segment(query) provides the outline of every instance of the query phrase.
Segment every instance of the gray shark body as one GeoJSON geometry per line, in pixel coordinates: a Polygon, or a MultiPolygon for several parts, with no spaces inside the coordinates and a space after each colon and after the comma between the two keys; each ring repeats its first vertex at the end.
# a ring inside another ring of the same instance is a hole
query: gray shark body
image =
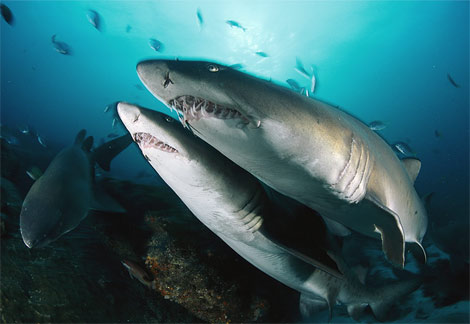
{"type": "Polygon", "coordinates": [[[425,258],[421,243],[427,227],[427,217],[426,212],[413,186],[414,180],[419,172],[420,162],[414,159],[399,160],[385,141],[357,119],[342,111],[323,102],[302,96],[286,88],[215,63],[204,62],[154,60],[139,63],[136,70],[144,84],[156,97],[172,109],[176,109],[182,122],[198,136],[221,152],[230,159],[274,189],[318,211],[322,216],[363,234],[380,239],[387,258],[395,265],[404,267],[405,241],[416,243],[425,258]]]}
{"type": "Polygon", "coordinates": [[[102,200],[95,200],[96,196],[93,187],[93,177],[94,163],[97,162],[101,165],[108,166],[112,158],[129,145],[132,140],[127,136],[111,141],[98,148],[96,157],[90,150],[93,143],[93,137],[85,138],[85,129],[77,135],[74,145],[64,149],[53,159],[44,173],[32,186],[25,197],[20,215],[20,230],[24,242],[29,248],[45,246],[77,227],[82,220],[87,216],[90,209],[94,208],[116,212],[124,212],[121,206],[115,204],[112,208],[108,208],[110,200],[114,203],[112,199],[101,190],[97,191],[102,200]],[[95,159],[99,154],[99,160],[95,159]]]}
{"type": "MultiPolygon", "coordinates": [[[[367,305],[371,305],[377,317],[382,317],[389,305],[398,298],[417,288],[418,282],[410,281],[372,291],[354,278],[338,256],[327,253],[335,260],[335,266],[313,260],[305,251],[294,250],[293,245],[279,243],[283,238],[276,234],[289,231],[289,220],[285,219],[275,224],[271,216],[272,211],[267,197],[260,183],[251,175],[208,145],[191,134],[169,117],[160,113],[126,103],[119,103],[118,112],[124,124],[140,148],[145,158],[195,215],[203,223],[240,255],[252,264],[267,274],[301,293],[303,297],[302,304],[305,308],[310,308],[314,305],[333,307],[336,303],[346,304],[352,316],[356,316],[367,305]],[[343,275],[331,274],[336,272],[336,264],[340,265],[343,275]]],[[[302,228],[298,227],[294,231],[302,232],[302,228]]]]}

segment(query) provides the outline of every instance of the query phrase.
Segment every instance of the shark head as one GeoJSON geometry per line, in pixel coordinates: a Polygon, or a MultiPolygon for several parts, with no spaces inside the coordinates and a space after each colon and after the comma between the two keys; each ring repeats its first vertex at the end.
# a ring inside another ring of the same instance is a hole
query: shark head
{"type": "Polygon", "coordinates": [[[254,191],[260,189],[260,184],[248,173],[223,156],[209,145],[192,134],[172,118],[162,113],[127,103],[120,102],[117,109],[119,116],[145,158],[163,179],[193,212],[197,216],[210,209],[239,210],[251,199],[254,191]]]}
{"type": "Polygon", "coordinates": [[[69,219],[73,219],[75,211],[64,202],[55,200],[51,194],[50,196],[37,194],[43,192],[42,177],[35,182],[25,198],[22,207],[20,215],[20,231],[25,245],[29,248],[40,248],[46,246],[74,228],[68,225],[69,219]]]}
{"type": "MultiPolygon", "coordinates": [[[[276,150],[288,155],[292,147],[302,145],[301,143],[292,143],[293,137],[290,130],[284,127],[284,120],[295,118],[298,127],[310,127],[303,124],[303,120],[298,108],[293,115],[291,107],[300,101],[308,99],[293,92],[286,88],[217,63],[202,61],[157,60],[141,61],[137,66],[137,72],[141,80],[152,94],[171,109],[175,109],[182,123],[196,135],[239,164],[230,154],[237,156],[246,161],[253,159],[253,151],[268,157],[271,150],[276,150]],[[260,149],[260,143],[257,139],[265,136],[266,152],[260,149]],[[278,109],[280,101],[287,104],[282,109],[278,109]]],[[[250,172],[259,167],[264,167],[265,163],[258,163],[253,160],[253,167],[250,172]]]]}

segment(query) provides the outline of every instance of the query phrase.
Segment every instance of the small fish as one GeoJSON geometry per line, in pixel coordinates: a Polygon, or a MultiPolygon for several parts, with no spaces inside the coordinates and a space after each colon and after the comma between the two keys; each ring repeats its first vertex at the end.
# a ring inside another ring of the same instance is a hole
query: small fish
{"type": "Polygon", "coordinates": [[[287,79],[286,81],[291,87],[294,91],[299,92],[301,91],[301,87],[299,85],[294,79],[287,79]]]}
{"type": "Polygon", "coordinates": [[[268,57],[269,55],[264,52],[260,51],[259,51],[255,53],[257,55],[264,58],[268,57]]]}
{"type": "Polygon", "coordinates": [[[4,19],[9,25],[13,25],[14,21],[14,19],[13,15],[11,11],[6,5],[2,3],[0,6],[1,6],[1,14],[4,19]]]}
{"type": "Polygon", "coordinates": [[[304,96],[309,97],[309,90],[304,87],[303,86],[300,90],[300,94],[302,95],[306,95],[304,96]]]}
{"type": "Polygon", "coordinates": [[[434,134],[436,138],[440,138],[442,136],[441,131],[440,133],[437,129],[436,131],[435,129],[434,134]]]}
{"type": "Polygon", "coordinates": [[[135,86],[134,84],[135,88],[142,91],[145,90],[143,86],[139,84],[135,84],[135,86]]]}
{"type": "Polygon", "coordinates": [[[231,20],[227,20],[226,22],[229,26],[233,28],[237,28],[242,29],[245,33],[246,29],[246,28],[242,26],[242,25],[235,21],[231,20]]]}
{"type": "Polygon", "coordinates": [[[101,19],[99,13],[94,10],[90,9],[87,12],[87,17],[89,22],[99,31],[101,31],[101,19]]]}
{"type": "Polygon", "coordinates": [[[448,72],[447,77],[449,81],[454,87],[459,88],[460,88],[460,85],[457,84],[450,75],[448,72]]]}
{"type": "Polygon", "coordinates": [[[124,260],[120,262],[122,263],[122,265],[127,269],[131,278],[134,278],[146,286],[151,289],[155,289],[156,284],[154,279],[153,281],[145,270],[135,263],[129,260],[124,260]]]}
{"type": "Polygon", "coordinates": [[[159,52],[163,50],[163,44],[159,41],[153,38],[151,38],[148,43],[151,48],[156,51],[159,52]]]}
{"type": "Polygon", "coordinates": [[[229,66],[230,68],[238,70],[238,69],[242,69],[243,67],[243,65],[239,63],[235,63],[237,64],[233,64],[229,66]]]}
{"type": "Polygon", "coordinates": [[[41,145],[46,148],[47,148],[47,146],[45,140],[39,135],[37,135],[37,139],[40,144],[41,145]]]}
{"type": "Polygon", "coordinates": [[[198,24],[200,28],[201,29],[202,29],[204,22],[200,8],[197,8],[197,12],[196,15],[197,13],[198,24]]]}
{"type": "Polygon", "coordinates": [[[126,33],[129,33],[131,31],[132,27],[132,26],[128,24],[126,27],[126,33]]]}
{"type": "Polygon", "coordinates": [[[26,171],[26,173],[31,179],[35,181],[41,177],[43,173],[42,172],[38,167],[34,166],[32,167],[26,171]]]}
{"type": "Polygon", "coordinates": [[[115,133],[111,133],[106,136],[109,138],[115,138],[119,136],[119,134],[115,133]]]}
{"type": "Polygon", "coordinates": [[[19,144],[19,140],[14,136],[10,136],[0,135],[0,139],[4,139],[9,145],[17,145],[19,144]]]}
{"type": "Polygon", "coordinates": [[[104,110],[104,113],[107,113],[109,111],[110,107],[110,105],[107,105],[104,110]]]}
{"type": "Polygon", "coordinates": [[[64,55],[71,55],[71,49],[69,45],[64,42],[58,41],[56,41],[56,34],[54,34],[51,38],[52,43],[57,52],[64,55]]]}
{"type": "Polygon", "coordinates": [[[309,80],[311,80],[311,76],[305,69],[303,65],[303,64],[297,56],[296,58],[296,65],[295,70],[304,77],[308,79],[309,80]]]}
{"type": "Polygon", "coordinates": [[[30,130],[28,125],[23,125],[25,126],[21,126],[18,128],[21,133],[26,135],[30,133],[30,130]]]}
{"type": "Polygon", "coordinates": [[[310,82],[310,91],[312,94],[315,90],[316,80],[316,78],[314,74],[313,67],[312,65],[312,70],[310,82]]]}
{"type": "Polygon", "coordinates": [[[415,154],[415,153],[408,144],[407,144],[403,142],[398,142],[394,144],[394,148],[399,152],[404,155],[409,156],[414,156],[415,154]]]}
{"type": "Polygon", "coordinates": [[[115,119],[114,117],[112,123],[112,128],[115,128],[117,121],[116,117],[115,119]]]}
{"type": "Polygon", "coordinates": [[[378,131],[382,130],[386,128],[386,124],[384,122],[380,121],[376,120],[378,121],[371,121],[373,122],[369,123],[369,127],[371,130],[378,131]]]}

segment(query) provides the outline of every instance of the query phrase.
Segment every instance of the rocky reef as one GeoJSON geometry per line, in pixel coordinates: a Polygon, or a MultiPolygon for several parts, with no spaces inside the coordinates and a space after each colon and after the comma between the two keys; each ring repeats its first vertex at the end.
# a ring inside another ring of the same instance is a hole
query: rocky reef
{"type": "MultiPolygon", "coordinates": [[[[1,220],[1,322],[212,322],[216,323],[243,322],[267,322],[292,321],[297,318],[298,294],[292,291],[253,267],[235,253],[216,236],[199,222],[168,187],[143,185],[111,178],[97,178],[102,187],[128,211],[124,214],[93,212],[74,230],[44,248],[28,249],[23,243],[19,230],[19,216],[22,201],[33,181],[26,176],[26,169],[34,162],[32,153],[1,140],[2,179],[1,220]],[[154,289],[150,288],[131,278],[122,264],[122,260],[131,260],[145,271],[154,281],[154,289]]],[[[40,157],[45,162],[54,156],[53,151],[40,157]]]]}

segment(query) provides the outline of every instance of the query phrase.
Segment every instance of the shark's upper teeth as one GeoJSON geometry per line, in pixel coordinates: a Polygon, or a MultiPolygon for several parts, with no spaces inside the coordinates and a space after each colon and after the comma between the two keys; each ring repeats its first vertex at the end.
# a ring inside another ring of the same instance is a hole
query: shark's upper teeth
{"type": "Polygon", "coordinates": [[[178,153],[178,150],[158,139],[150,134],[142,132],[138,133],[134,133],[134,141],[138,144],[142,151],[145,148],[150,148],[152,147],[170,153],[178,153]]]}
{"type": "Polygon", "coordinates": [[[244,124],[248,124],[249,120],[242,115],[239,111],[216,104],[208,100],[191,96],[181,96],[174,99],[169,102],[170,107],[182,115],[180,119],[184,125],[186,121],[197,120],[204,118],[211,117],[219,119],[232,119],[236,118],[241,119],[244,124]]]}

